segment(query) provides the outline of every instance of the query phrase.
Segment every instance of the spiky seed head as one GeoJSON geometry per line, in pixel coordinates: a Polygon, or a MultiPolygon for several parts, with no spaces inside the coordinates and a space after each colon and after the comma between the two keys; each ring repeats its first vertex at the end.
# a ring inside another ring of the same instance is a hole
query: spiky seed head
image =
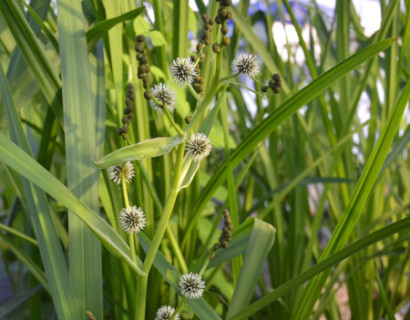
{"type": "Polygon", "coordinates": [[[154,86],[151,90],[152,95],[156,98],[155,99],[162,103],[162,105],[157,104],[153,99],[149,101],[151,107],[155,110],[159,112],[163,112],[163,106],[164,106],[171,112],[175,111],[176,97],[176,93],[166,85],[162,83],[158,83],[160,84],[154,86]]]}
{"type": "Polygon", "coordinates": [[[134,206],[131,207],[123,208],[120,213],[119,219],[120,225],[123,230],[128,233],[135,232],[137,233],[143,229],[145,228],[146,222],[145,216],[143,211],[140,207],[134,206]]]}
{"type": "Polygon", "coordinates": [[[195,63],[193,63],[189,56],[188,58],[178,58],[172,61],[171,66],[170,64],[171,74],[173,78],[173,79],[181,85],[183,86],[187,84],[191,83],[196,75],[196,70],[195,63]]]}
{"type": "MultiPolygon", "coordinates": [[[[157,310],[155,320],[169,320],[175,311],[175,309],[174,308],[170,306],[165,305],[163,306],[162,306],[157,310]]],[[[174,317],[173,319],[175,320],[179,320],[180,318],[178,312],[174,317]]]]}
{"type": "Polygon", "coordinates": [[[205,287],[205,283],[199,275],[195,273],[188,273],[190,274],[185,274],[180,277],[179,282],[178,284],[181,291],[182,296],[186,297],[188,299],[197,299],[201,297],[204,291],[205,287]]]}
{"type": "Polygon", "coordinates": [[[107,169],[108,176],[110,180],[117,184],[121,184],[121,179],[123,173],[124,175],[125,180],[128,184],[133,179],[134,175],[134,168],[132,163],[128,161],[128,162],[124,163],[126,164],[113,166],[107,169]],[[124,166],[124,170],[122,170],[123,165],[124,166]]]}
{"type": "Polygon", "coordinates": [[[246,53],[242,53],[237,56],[236,57],[232,62],[232,70],[234,73],[238,73],[239,75],[250,76],[255,76],[259,71],[259,65],[255,56],[251,54],[246,53]]]}
{"type": "Polygon", "coordinates": [[[202,133],[195,133],[197,134],[192,134],[190,138],[188,139],[186,144],[188,152],[192,157],[195,161],[200,161],[209,155],[212,150],[212,145],[210,140],[207,135],[206,135],[202,133]]]}

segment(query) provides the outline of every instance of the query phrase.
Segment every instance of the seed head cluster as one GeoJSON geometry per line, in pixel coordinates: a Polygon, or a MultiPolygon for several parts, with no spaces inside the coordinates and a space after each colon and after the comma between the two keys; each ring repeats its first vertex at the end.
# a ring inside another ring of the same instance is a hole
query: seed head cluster
{"type": "Polygon", "coordinates": [[[224,225],[223,230],[220,237],[219,238],[219,242],[214,244],[211,254],[211,258],[215,257],[214,256],[215,251],[216,251],[221,248],[226,249],[227,249],[232,239],[232,235],[233,227],[229,211],[228,210],[224,210],[223,214],[224,218],[224,225]]]}
{"type": "Polygon", "coordinates": [[[120,215],[119,219],[120,225],[123,230],[128,233],[137,232],[137,233],[143,229],[145,228],[146,222],[145,216],[143,211],[140,207],[134,206],[131,207],[123,208],[120,213],[120,215]]]}
{"type": "Polygon", "coordinates": [[[163,112],[163,107],[165,107],[171,112],[175,111],[176,99],[176,93],[166,85],[162,83],[158,83],[160,84],[154,86],[151,90],[151,93],[160,104],[159,104],[153,99],[152,98],[149,102],[151,107],[155,110],[159,112],[163,112]]]}
{"type": "Polygon", "coordinates": [[[128,161],[128,162],[124,163],[126,164],[113,166],[107,169],[108,176],[110,180],[117,184],[121,184],[121,179],[123,174],[124,174],[124,178],[127,183],[128,183],[133,180],[134,174],[134,168],[132,163],[128,161]],[[124,165],[124,169],[123,171],[123,167],[124,165]]]}
{"type": "Polygon", "coordinates": [[[134,105],[133,103],[135,99],[135,92],[133,84],[129,83],[125,101],[126,107],[124,110],[124,115],[122,118],[123,127],[119,128],[117,131],[118,135],[122,135],[122,137],[126,140],[128,137],[128,126],[130,125],[131,121],[134,116],[134,105]]]}
{"type": "MultiPolygon", "coordinates": [[[[175,309],[174,308],[170,306],[165,305],[163,306],[162,306],[157,310],[155,320],[169,320],[175,311],[175,309]]],[[[175,320],[179,320],[180,318],[178,312],[174,317],[173,319],[175,320]]]]}
{"type": "Polygon", "coordinates": [[[191,60],[190,56],[186,58],[178,58],[172,61],[171,65],[170,66],[171,74],[174,80],[181,85],[184,86],[184,85],[192,83],[196,75],[196,68],[195,63],[191,60]]]}
{"type": "Polygon", "coordinates": [[[139,63],[138,72],[137,77],[142,80],[144,89],[148,89],[150,86],[151,79],[150,72],[150,67],[148,63],[148,57],[147,50],[145,47],[145,36],[140,34],[136,37],[137,43],[135,49],[137,53],[136,57],[139,63]]]}
{"type": "Polygon", "coordinates": [[[232,71],[240,75],[247,76],[255,76],[259,71],[259,65],[255,56],[251,54],[246,53],[242,53],[237,56],[236,57],[232,62],[232,71]]]}
{"type": "Polygon", "coordinates": [[[186,297],[188,299],[197,299],[201,297],[204,291],[205,287],[205,283],[199,275],[195,273],[188,273],[190,274],[185,274],[180,277],[178,285],[181,291],[182,296],[186,297]]]}
{"type": "Polygon", "coordinates": [[[196,161],[200,161],[209,155],[212,150],[212,145],[210,140],[207,135],[206,135],[202,133],[195,133],[197,134],[192,134],[190,138],[188,139],[186,144],[188,152],[189,155],[190,153],[195,162],[196,161]]]}

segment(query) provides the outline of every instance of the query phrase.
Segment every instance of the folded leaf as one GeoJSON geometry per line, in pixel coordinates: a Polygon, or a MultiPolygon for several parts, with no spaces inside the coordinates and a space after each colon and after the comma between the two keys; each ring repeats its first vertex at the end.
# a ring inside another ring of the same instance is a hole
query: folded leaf
{"type": "Polygon", "coordinates": [[[94,162],[95,166],[103,169],[129,161],[141,160],[143,159],[156,157],[164,154],[169,152],[176,146],[183,142],[183,139],[179,136],[175,136],[173,137],[165,137],[149,139],[130,146],[125,147],[118,149],[102,158],[101,160],[94,162]]]}

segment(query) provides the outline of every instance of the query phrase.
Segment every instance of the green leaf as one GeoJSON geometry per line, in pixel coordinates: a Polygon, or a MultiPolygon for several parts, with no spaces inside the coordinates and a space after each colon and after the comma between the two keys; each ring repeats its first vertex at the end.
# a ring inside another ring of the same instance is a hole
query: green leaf
{"type": "Polygon", "coordinates": [[[410,228],[410,218],[405,218],[380,229],[355,242],[320,262],[311,268],[297,275],[293,278],[277,288],[272,292],[266,295],[239,312],[228,319],[233,320],[246,319],[269,305],[290,291],[296,288],[300,285],[324,271],[334,266],[341,261],[347,258],[361,250],[370,246],[377,242],[389,237],[394,234],[407,229],[410,228]]]}
{"type": "Polygon", "coordinates": [[[151,39],[152,45],[155,47],[166,45],[167,43],[164,37],[161,32],[154,30],[155,31],[150,31],[147,36],[151,39]]]}
{"type": "MultiPolygon", "coordinates": [[[[233,167],[236,167],[252,150],[281,124],[299,109],[322,93],[336,81],[358,66],[362,63],[393,44],[397,39],[387,39],[378,42],[366,48],[361,50],[354,55],[340,63],[319,77],[311,83],[288,99],[258,125],[250,133],[236,148],[232,153],[230,159],[233,167]]],[[[198,200],[194,208],[194,217],[191,221],[188,232],[193,228],[197,217],[211,198],[216,189],[224,180],[226,176],[227,165],[226,160],[214,174],[212,178],[202,191],[198,200]]]]}
{"type": "Polygon", "coordinates": [[[26,302],[33,296],[40,291],[41,287],[41,286],[38,285],[26,290],[22,293],[16,296],[10,301],[4,304],[0,307],[0,319],[10,319],[11,314],[16,310],[21,309],[26,302]]]}
{"type": "MultiPolygon", "coordinates": [[[[89,52],[94,47],[99,39],[104,35],[112,28],[118,24],[126,21],[131,20],[137,17],[144,11],[145,7],[140,7],[119,16],[98,22],[96,25],[87,30],[86,35],[88,46],[89,52]]],[[[138,18],[134,20],[135,22],[138,18]]]]}
{"type": "Polygon", "coordinates": [[[140,34],[147,34],[150,29],[151,29],[151,25],[147,22],[143,16],[138,16],[133,22],[133,26],[135,34],[139,35],[140,34]]]}
{"type": "MultiPolygon", "coordinates": [[[[357,183],[347,206],[333,233],[331,238],[320,258],[322,260],[331,254],[341,249],[347,241],[360,215],[361,211],[374,184],[391,147],[391,144],[396,133],[407,104],[410,98],[410,82],[408,82],[401,95],[394,109],[390,115],[370,156],[357,183]]],[[[295,311],[295,317],[302,319],[308,318],[321,291],[321,289],[330,271],[329,270],[309,283],[301,298],[299,306],[295,311]]]]}
{"type": "MultiPolygon", "coordinates": [[[[64,121],[64,130],[67,176],[67,186],[80,201],[95,212],[99,211],[98,185],[99,171],[93,165],[92,161],[102,149],[104,126],[100,134],[99,145],[97,145],[96,127],[101,128],[103,120],[98,115],[97,106],[97,97],[92,90],[90,74],[90,66],[81,3],[77,1],[65,0],[57,0],[58,18],[58,35],[60,51],[64,121]],[[98,126],[96,121],[97,117],[99,121],[98,126]]],[[[68,218],[69,238],[69,271],[80,314],[85,314],[88,309],[99,319],[103,317],[103,297],[101,245],[99,240],[82,220],[69,212],[68,218]]]]}
{"type": "Polygon", "coordinates": [[[133,262],[130,254],[130,250],[128,246],[121,237],[106,221],[76,198],[69,189],[68,189],[56,178],[33,159],[13,143],[8,140],[4,135],[0,133],[0,161],[9,166],[38,186],[85,222],[97,236],[111,254],[122,259],[126,263],[138,274],[145,275],[141,268],[143,264],[139,258],[137,264],[133,262]]]}
{"type": "Polygon", "coordinates": [[[178,135],[173,137],[163,137],[150,139],[140,142],[136,144],[121,148],[114,151],[110,153],[105,156],[100,160],[94,162],[95,166],[103,169],[129,161],[141,160],[143,159],[156,157],[164,154],[169,152],[176,146],[183,142],[182,138],[178,135]]]}
{"type": "Polygon", "coordinates": [[[259,219],[254,219],[254,223],[251,236],[247,246],[245,257],[230,305],[228,310],[227,319],[230,316],[239,312],[248,305],[256,287],[259,278],[262,272],[263,265],[265,262],[268,254],[273,245],[276,231],[273,226],[259,219]]]}
{"type": "MultiPolygon", "coordinates": [[[[22,182],[24,190],[24,195],[21,199],[29,213],[31,218],[31,222],[38,242],[41,256],[47,276],[48,286],[57,312],[60,318],[73,319],[78,319],[79,314],[73,289],[70,281],[65,259],[58,236],[55,230],[47,199],[45,194],[26,179],[22,178],[22,182]]],[[[0,83],[1,91],[11,138],[19,144],[25,151],[23,151],[9,141],[6,141],[12,145],[30,161],[35,162],[29,155],[31,151],[27,138],[25,136],[19,117],[12,98],[10,89],[0,65],[0,83]]],[[[24,262],[25,262],[33,274],[38,278],[40,283],[44,283],[41,272],[31,260],[22,254],[19,255],[16,247],[15,254],[24,262]]],[[[10,151],[8,147],[6,152],[1,152],[0,158],[10,151]]],[[[0,138],[4,137],[2,134],[0,138]]]]}
{"type": "Polygon", "coordinates": [[[18,7],[16,1],[10,0],[6,0],[4,1],[0,1],[0,11],[3,15],[8,26],[28,66],[40,87],[41,90],[56,116],[60,120],[61,124],[63,118],[57,94],[58,89],[62,86],[58,74],[50,62],[50,58],[47,54],[43,46],[31,29],[26,20],[22,12],[18,7]]]}
{"type": "Polygon", "coordinates": [[[183,165],[181,170],[180,183],[179,181],[178,191],[189,186],[192,181],[198,170],[200,165],[200,161],[193,161],[191,156],[186,156],[184,160],[183,165]]]}

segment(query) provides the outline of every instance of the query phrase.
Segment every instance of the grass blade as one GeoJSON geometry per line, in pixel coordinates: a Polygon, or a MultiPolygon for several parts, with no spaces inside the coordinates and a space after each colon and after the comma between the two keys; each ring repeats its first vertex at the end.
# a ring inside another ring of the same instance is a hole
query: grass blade
{"type": "Polygon", "coordinates": [[[246,251],[245,257],[231,303],[228,311],[227,318],[239,312],[246,307],[254,293],[254,289],[256,288],[257,282],[262,272],[262,267],[266,260],[268,254],[273,245],[276,231],[272,225],[255,218],[252,232],[246,251]]]}
{"type": "Polygon", "coordinates": [[[389,237],[394,234],[405,230],[410,227],[410,218],[406,218],[396,222],[374,232],[350,245],[325,259],[306,271],[299,274],[284,284],[274,290],[238,313],[229,318],[229,320],[234,320],[245,319],[253,314],[258,310],[260,310],[268,306],[273,302],[283,296],[288,292],[329,268],[333,267],[334,265],[359,251],[372,245],[379,241],[389,237]]]}
{"type": "MultiPolygon", "coordinates": [[[[39,244],[40,251],[51,293],[57,313],[61,319],[78,319],[79,315],[76,305],[76,299],[70,281],[63,252],[59,240],[58,236],[55,230],[47,199],[43,191],[33,185],[29,180],[22,178],[22,182],[24,190],[24,197],[21,201],[26,201],[26,206],[29,210],[34,231],[39,244]]],[[[20,121],[11,96],[11,92],[2,69],[0,68],[0,82],[1,90],[11,137],[26,151],[24,156],[34,161],[29,155],[31,152],[28,141],[24,134],[20,121]]]]}

